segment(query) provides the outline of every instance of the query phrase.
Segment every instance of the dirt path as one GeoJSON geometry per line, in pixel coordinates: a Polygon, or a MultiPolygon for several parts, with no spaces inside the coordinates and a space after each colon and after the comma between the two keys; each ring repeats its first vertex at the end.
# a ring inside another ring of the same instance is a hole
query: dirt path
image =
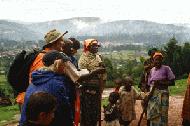
{"type": "MultiPolygon", "coordinates": [[[[169,125],[167,126],[181,126],[182,119],[181,118],[181,114],[183,101],[183,97],[181,96],[171,96],[170,99],[169,115],[169,125]]],[[[137,126],[139,118],[140,118],[140,115],[142,111],[140,104],[140,102],[138,99],[136,106],[137,119],[132,122],[131,126],[137,126]]],[[[143,119],[142,124],[142,126],[146,126],[146,121],[147,120],[143,119]]]]}
{"type": "MultiPolygon", "coordinates": [[[[169,125],[167,126],[181,126],[181,120],[182,122],[181,115],[182,108],[183,102],[183,96],[170,96],[170,101],[169,99],[170,104],[169,111],[169,125]]],[[[142,109],[140,104],[140,100],[137,100],[136,105],[136,109],[137,119],[132,122],[130,126],[137,126],[139,118],[140,118],[140,113],[141,115],[142,109]]],[[[106,89],[103,93],[103,98],[108,97],[109,93],[114,90],[112,89],[106,89]]],[[[141,124],[141,126],[146,126],[146,120],[144,117],[141,124]]],[[[18,123],[12,123],[10,124],[6,126],[17,126],[18,123]]],[[[17,121],[18,119],[19,115],[18,117],[17,115],[17,121]]],[[[102,117],[103,119],[103,116],[102,117]]]]}
{"type": "MultiPolygon", "coordinates": [[[[170,104],[168,105],[170,105],[169,110],[169,122],[168,126],[181,126],[182,118],[181,119],[181,114],[183,102],[184,97],[182,96],[170,96],[170,101],[169,99],[170,104]]],[[[140,116],[140,115],[142,111],[140,100],[137,100],[136,104],[135,108],[136,106],[136,111],[137,119],[132,122],[130,126],[137,126],[140,116]]],[[[109,93],[110,92],[114,90],[112,89],[108,89],[104,91],[103,94],[103,98],[106,97],[108,97],[109,93]]],[[[141,124],[141,126],[146,126],[146,120],[144,117],[141,124]]]]}

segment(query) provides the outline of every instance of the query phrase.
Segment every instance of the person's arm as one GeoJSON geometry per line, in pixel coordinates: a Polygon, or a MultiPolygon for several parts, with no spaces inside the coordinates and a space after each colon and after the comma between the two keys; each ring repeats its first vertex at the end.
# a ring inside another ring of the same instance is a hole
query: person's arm
{"type": "Polygon", "coordinates": [[[175,79],[171,79],[173,80],[160,80],[156,83],[162,84],[161,85],[174,86],[175,84],[175,79]]]}
{"type": "Polygon", "coordinates": [[[81,69],[79,72],[77,69],[70,61],[66,61],[68,62],[64,62],[64,71],[66,75],[70,77],[73,82],[79,82],[90,79],[91,77],[97,74],[100,74],[105,73],[105,68],[98,68],[89,72],[87,69],[81,69]]]}
{"type": "Polygon", "coordinates": [[[162,85],[173,86],[175,85],[175,76],[172,71],[170,67],[168,66],[166,66],[166,70],[167,78],[162,80],[159,80],[158,83],[162,85]]]}

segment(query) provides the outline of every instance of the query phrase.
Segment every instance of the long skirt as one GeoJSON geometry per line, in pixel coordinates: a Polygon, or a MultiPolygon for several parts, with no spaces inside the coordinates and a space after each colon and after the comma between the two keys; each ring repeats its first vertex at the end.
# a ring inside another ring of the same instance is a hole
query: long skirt
{"type": "Polygon", "coordinates": [[[168,124],[168,116],[169,100],[169,94],[168,90],[161,90],[155,89],[155,90],[152,97],[150,98],[147,109],[147,117],[149,121],[150,119],[150,126],[167,126],[168,124]]]}
{"type": "Polygon", "coordinates": [[[81,119],[80,126],[97,126],[97,123],[100,117],[101,117],[100,104],[101,104],[100,101],[101,96],[100,95],[100,89],[98,87],[88,86],[83,86],[81,89],[81,119]]]}

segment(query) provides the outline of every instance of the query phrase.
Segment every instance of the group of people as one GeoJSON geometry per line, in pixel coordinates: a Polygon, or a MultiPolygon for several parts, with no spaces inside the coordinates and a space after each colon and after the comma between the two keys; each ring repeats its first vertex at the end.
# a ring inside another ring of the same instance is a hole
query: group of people
{"type": "MultiPolygon", "coordinates": [[[[101,125],[101,97],[106,80],[106,69],[102,57],[98,52],[98,48],[100,47],[100,43],[95,39],[86,39],[83,43],[83,52],[78,61],[74,56],[80,47],[80,42],[74,38],[65,39],[64,34],[54,29],[46,34],[44,38],[46,43],[43,47],[43,51],[40,52],[30,67],[30,82],[29,86],[25,92],[21,93],[17,96],[17,101],[21,106],[21,118],[19,124],[21,126],[43,126],[41,125],[50,126],[78,126],[80,121],[80,126],[97,126],[97,124],[101,125]]],[[[169,96],[168,86],[175,86],[175,76],[169,66],[163,65],[162,63],[164,56],[156,48],[149,51],[150,58],[144,62],[144,68],[139,87],[142,92],[138,92],[133,85],[133,79],[129,76],[125,76],[122,78],[115,80],[116,86],[115,90],[109,94],[109,104],[104,107],[104,126],[128,126],[132,121],[136,119],[135,108],[135,102],[137,99],[142,100],[142,106],[145,111],[148,126],[168,126],[168,120],[169,96]]],[[[183,119],[183,125],[188,126],[190,121],[190,107],[189,98],[190,90],[188,85],[185,97],[182,115],[183,119]]],[[[190,85],[190,75],[187,83],[190,85]]]]}
{"type": "Polygon", "coordinates": [[[168,86],[174,86],[175,84],[174,79],[175,81],[175,77],[170,67],[162,64],[163,56],[159,51],[155,50],[151,50],[150,54],[151,58],[146,61],[145,60],[144,68],[144,72],[141,78],[140,84],[139,86],[141,90],[141,92],[139,92],[134,88],[133,84],[133,80],[128,76],[121,79],[120,80],[118,79],[115,81],[118,85],[114,92],[109,97],[109,102],[108,106],[105,107],[105,122],[106,126],[128,126],[131,122],[131,121],[136,119],[135,108],[135,102],[137,99],[142,100],[142,106],[145,111],[147,119],[147,125],[150,126],[167,126],[168,124],[168,117],[169,99],[169,95],[168,86]],[[114,97],[118,100],[113,100],[113,94],[118,95],[114,97]],[[116,110],[118,114],[114,114],[113,113],[116,112],[116,110]],[[114,115],[114,118],[110,115],[114,115]],[[115,111],[110,111],[113,110],[115,111]]]}
{"type": "Polygon", "coordinates": [[[80,58],[78,63],[74,56],[74,55],[80,47],[80,42],[74,38],[65,39],[63,34],[55,29],[53,29],[46,34],[44,38],[46,43],[43,47],[43,51],[41,51],[33,62],[30,68],[30,83],[26,91],[21,93],[17,97],[17,102],[22,105],[21,110],[21,118],[19,124],[21,126],[39,126],[43,125],[60,126],[77,126],[80,119],[80,126],[96,126],[99,118],[100,112],[100,106],[101,94],[106,78],[106,71],[102,59],[98,53],[98,49],[100,45],[96,39],[88,39],[84,41],[84,50],[82,55],[80,58]],[[80,94],[78,89],[80,87],[80,94]]]}
{"type": "MultiPolygon", "coordinates": [[[[110,93],[109,98],[109,104],[106,106],[104,106],[104,116],[105,114],[104,123],[105,126],[129,126],[132,121],[136,119],[135,104],[135,100],[142,100],[141,104],[143,109],[145,113],[145,118],[147,118],[147,126],[168,126],[168,120],[169,98],[169,93],[168,86],[175,86],[175,76],[169,66],[163,65],[162,61],[164,57],[156,48],[152,48],[154,49],[149,50],[148,55],[151,57],[144,62],[144,71],[141,77],[140,81],[139,86],[141,92],[139,92],[134,88],[133,83],[133,79],[128,76],[121,78],[117,78],[115,81],[116,87],[113,92],[110,93]]],[[[182,124],[180,125],[186,126],[190,126],[190,73],[187,82],[187,88],[183,104],[182,115],[182,124]]],[[[141,120],[139,120],[138,125],[139,126],[141,120]]],[[[140,115],[143,117],[143,113],[140,115]]]]}

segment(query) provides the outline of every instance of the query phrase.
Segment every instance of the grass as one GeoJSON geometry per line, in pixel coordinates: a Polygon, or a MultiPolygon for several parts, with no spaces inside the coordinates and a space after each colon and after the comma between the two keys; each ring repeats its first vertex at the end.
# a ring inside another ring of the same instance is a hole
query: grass
{"type": "MultiPolygon", "coordinates": [[[[170,95],[173,96],[179,95],[184,96],[185,94],[185,93],[187,86],[187,82],[186,84],[187,80],[188,79],[182,79],[180,80],[176,80],[175,82],[175,86],[173,86],[169,87],[170,95]]],[[[109,104],[108,103],[108,98],[104,98],[103,100],[102,98],[102,106],[105,105],[109,104]]],[[[114,84],[110,82],[109,82],[107,87],[114,87],[114,84]]],[[[139,90],[138,87],[138,85],[135,85],[135,88],[139,90]]]]}
{"type": "Polygon", "coordinates": [[[14,93],[12,88],[11,87],[8,83],[5,75],[0,75],[0,92],[4,94],[6,96],[12,99],[14,98],[14,93]]]}
{"type": "Polygon", "coordinates": [[[7,83],[7,81],[5,75],[0,75],[0,85],[3,85],[7,83]]]}
{"type": "Polygon", "coordinates": [[[13,117],[17,114],[19,114],[19,109],[17,105],[13,105],[13,106],[0,107],[0,114],[1,112],[0,117],[0,126],[2,126],[6,124],[11,121],[15,121],[16,119],[13,117]]]}
{"type": "MultiPolygon", "coordinates": [[[[177,95],[184,95],[187,87],[187,79],[183,79],[179,80],[176,80],[175,82],[175,86],[171,86],[169,87],[170,95],[174,96],[177,95]]],[[[106,83],[106,87],[109,88],[113,88],[115,86],[113,82],[109,81],[106,83]]],[[[138,87],[138,85],[135,85],[135,88],[139,90],[138,87]]],[[[135,83],[137,83],[136,81],[135,83]]]]}
{"type": "Polygon", "coordinates": [[[182,79],[180,80],[176,80],[175,85],[176,86],[172,86],[169,88],[170,92],[171,97],[172,96],[179,95],[183,95],[184,96],[187,86],[187,79],[182,79]]]}

